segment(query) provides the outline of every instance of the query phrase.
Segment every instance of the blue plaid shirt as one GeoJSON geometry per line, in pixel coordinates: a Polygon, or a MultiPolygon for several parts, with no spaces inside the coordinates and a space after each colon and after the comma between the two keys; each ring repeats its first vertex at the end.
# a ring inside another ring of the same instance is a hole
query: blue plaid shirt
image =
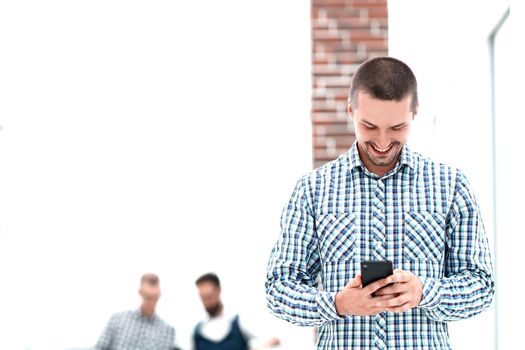
{"type": "Polygon", "coordinates": [[[348,153],[304,176],[299,180],[281,219],[281,235],[272,251],[267,271],[266,289],[268,306],[275,315],[292,323],[304,326],[320,326],[317,349],[450,349],[447,322],[471,317],[486,309],[491,302],[494,291],[490,254],[479,210],[466,178],[459,170],[431,161],[414,152],[405,145],[395,168],[381,177],[369,172],[360,161],[356,142],[348,153]],[[359,271],[362,260],[392,260],[395,268],[410,271],[420,278],[423,286],[422,302],[417,307],[402,313],[383,312],[373,316],[339,316],[335,310],[334,297],[359,271]]]}
{"type": "Polygon", "coordinates": [[[122,312],[113,315],[107,325],[93,350],[172,350],[174,346],[175,329],[161,319],[155,314],[150,317],[143,316],[140,310],[122,312]]]}

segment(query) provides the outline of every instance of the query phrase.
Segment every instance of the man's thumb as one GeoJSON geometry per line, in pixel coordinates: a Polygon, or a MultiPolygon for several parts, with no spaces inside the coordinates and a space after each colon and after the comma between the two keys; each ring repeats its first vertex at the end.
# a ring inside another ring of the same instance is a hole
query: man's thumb
{"type": "Polygon", "coordinates": [[[355,288],[361,286],[362,283],[361,276],[360,274],[356,274],[356,276],[351,280],[350,280],[346,286],[346,288],[355,288]]]}

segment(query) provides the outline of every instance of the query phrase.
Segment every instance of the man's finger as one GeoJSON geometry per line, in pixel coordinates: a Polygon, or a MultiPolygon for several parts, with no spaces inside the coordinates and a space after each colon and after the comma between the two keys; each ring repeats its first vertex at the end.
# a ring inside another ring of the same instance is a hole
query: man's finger
{"type": "Polygon", "coordinates": [[[405,295],[401,294],[401,295],[396,296],[398,297],[391,298],[384,302],[384,307],[387,308],[398,307],[410,301],[410,299],[405,295]]]}
{"type": "Polygon", "coordinates": [[[394,276],[389,276],[389,277],[382,279],[381,279],[370,284],[365,287],[366,293],[371,295],[375,292],[381,288],[382,288],[391,283],[394,276]]]}
{"type": "MultiPolygon", "coordinates": [[[[400,295],[394,294],[387,294],[389,295],[374,296],[373,299],[376,302],[388,301],[394,299],[398,297],[400,295]]],[[[382,303],[380,304],[376,304],[379,306],[383,306],[386,304],[382,303]]]]}
{"type": "Polygon", "coordinates": [[[410,303],[408,302],[406,302],[406,303],[399,306],[394,307],[390,307],[386,308],[386,312],[387,311],[395,313],[399,313],[404,312],[410,309],[411,309],[410,303]]]}
{"type": "Polygon", "coordinates": [[[406,284],[400,283],[395,283],[397,284],[388,285],[384,287],[381,288],[374,293],[375,296],[387,295],[398,294],[405,292],[407,289],[406,284]]]}
{"type": "Polygon", "coordinates": [[[399,269],[395,269],[397,270],[394,270],[394,274],[391,276],[392,280],[393,283],[397,283],[408,282],[410,278],[411,275],[405,271],[399,269]]]}

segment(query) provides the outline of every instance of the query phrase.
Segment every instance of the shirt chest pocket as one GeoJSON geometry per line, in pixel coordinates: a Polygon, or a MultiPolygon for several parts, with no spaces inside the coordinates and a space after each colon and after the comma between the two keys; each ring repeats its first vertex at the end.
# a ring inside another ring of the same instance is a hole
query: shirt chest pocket
{"type": "Polygon", "coordinates": [[[445,252],[445,232],[446,222],[443,214],[432,212],[405,212],[404,237],[404,248],[403,253],[405,258],[412,261],[432,260],[441,261],[445,252]]]}
{"type": "Polygon", "coordinates": [[[356,245],[356,230],[355,215],[350,213],[326,213],[317,216],[316,224],[320,255],[323,262],[342,260],[347,260],[357,255],[355,251],[356,245]]]}

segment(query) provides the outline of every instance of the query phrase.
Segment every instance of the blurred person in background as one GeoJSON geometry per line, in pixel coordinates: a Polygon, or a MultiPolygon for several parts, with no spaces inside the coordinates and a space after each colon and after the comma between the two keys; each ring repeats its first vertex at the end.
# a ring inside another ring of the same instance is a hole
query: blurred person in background
{"type": "MultiPolygon", "coordinates": [[[[347,109],[354,126],[356,141],[347,153],[305,175],[299,180],[281,216],[281,233],[271,253],[268,266],[266,283],[267,305],[277,317],[302,326],[319,326],[317,349],[450,349],[447,322],[469,318],[488,308],[494,295],[494,281],[489,248],[478,206],[466,176],[458,169],[434,161],[412,151],[406,144],[411,126],[418,109],[417,83],[413,72],[405,63],[390,57],[377,57],[364,62],[355,73],[350,90],[347,109]],[[394,274],[362,287],[360,263],[367,260],[391,260],[396,269],[394,274]]],[[[476,145],[467,145],[470,152],[476,145]]]]}
{"type": "Polygon", "coordinates": [[[193,344],[193,350],[249,350],[271,348],[280,344],[280,340],[274,337],[267,339],[260,339],[255,336],[257,333],[246,327],[246,324],[242,322],[238,314],[232,313],[228,313],[225,309],[221,299],[221,286],[220,281],[217,275],[213,273],[208,273],[199,277],[195,283],[197,287],[199,295],[205,309],[208,314],[207,318],[197,324],[194,330],[192,342],[193,344]]]}
{"type": "Polygon", "coordinates": [[[175,330],[158,316],[155,312],[156,306],[161,294],[159,277],[151,272],[141,276],[139,294],[142,299],[142,303],[139,309],[131,311],[121,312],[113,315],[110,319],[95,347],[96,350],[128,350],[132,349],[141,350],[171,350],[175,348],[175,330]]]}

